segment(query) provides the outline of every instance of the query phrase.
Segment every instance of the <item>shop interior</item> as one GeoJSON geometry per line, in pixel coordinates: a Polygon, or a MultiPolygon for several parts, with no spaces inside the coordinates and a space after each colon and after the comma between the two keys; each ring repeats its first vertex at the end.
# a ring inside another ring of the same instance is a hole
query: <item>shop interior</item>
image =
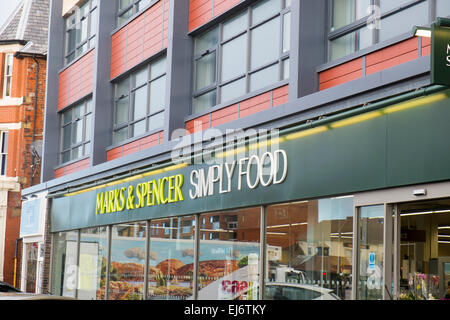
{"type": "Polygon", "coordinates": [[[450,287],[450,199],[440,199],[431,201],[404,203],[398,205],[401,221],[400,252],[400,298],[405,299],[443,299],[450,287]]]}

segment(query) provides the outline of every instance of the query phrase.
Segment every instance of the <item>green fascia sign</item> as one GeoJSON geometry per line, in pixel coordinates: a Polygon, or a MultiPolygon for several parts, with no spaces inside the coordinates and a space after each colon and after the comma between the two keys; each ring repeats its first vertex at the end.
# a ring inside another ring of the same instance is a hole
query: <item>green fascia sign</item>
{"type": "MultiPolygon", "coordinates": [[[[232,160],[218,163],[206,161],[199,163],[172,163],[164,167],[150,169],[134,175],[53,198],[51,205],[51,231],[55,232],[106,225],[226,210],[236,210],[240,208],[350,194],[357,192],[450,179],[450,98],[450,90],[443,91],[441,86],[432,92],[427,88],[384,101],[382,106],[364,106],[357,112],[338,117],[331,117],[280,131],[278,136],[269,144],[262,142],[250,142],[233,148],[228,155],[232,160]]],[[[226,153],[216,152],[213,158],[223,159],[226,153]]]]}
{"type": "Polygon", "coordinates": [[[431,29],[432,38],[431,39],[431,84],[450,86],[450,19],[442,18],[438,18],[436,23],[432,24],[431,29]]]}

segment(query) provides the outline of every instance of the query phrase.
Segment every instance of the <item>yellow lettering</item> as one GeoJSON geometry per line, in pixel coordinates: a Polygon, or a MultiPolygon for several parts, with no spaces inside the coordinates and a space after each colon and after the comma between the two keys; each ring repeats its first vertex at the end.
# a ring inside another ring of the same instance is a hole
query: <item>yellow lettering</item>
{"type": "Polygon", "coordinates": [[[102,213],[109,213],[109,192],[104,192],[104,197],[103,208],[102,213]]]}
{"type": "Polygon", "coordinates": [[[109,198],[108,207],[109,213],[115,212],[114,197],[114,190],[110,191],[109,192],[109,198]]]}
{"type": "Polygon", "coordinates": [[[175,202],[175,199],[173,197],[173,192],[175,189],[174,183],[175,177],[176,176],[172,176],[170,177],[169,178],[168,196],[168,202],[170,203],[175,202]]]}
{"type": "Polygon", "coordinates": [[[168,198],[164,198],[164,194],[165,184],[169,179],[167,177],[163,177],[165,178],[159,179],[160,186],[159,187],[160,195],[160,199],[162,204],[166,204],[168,202],[168,198]]]}
{"type": "MultiPolygon", "coordinates": [[[[159,188],[161,187],[159,185],[161,180],[160,178],[157,185],[156,181],[153,181],[153,189],[152,187],[153,197],[157,198],[156,199],[156,201],[158,205],[161,203],[160,194],[159,188]]],[[[153,204],[155,204],[155,202],[153,199],[153,204]]]]}
{"type": "Polygon", "coordinates": [[[141,184],[139,184],[136,186],[137,202],[135,207],[136,209],[141,207],[141,203],[143,202],[141,191],[141,184]]]}
{"type": "Polygon", "coordinates": [[[101,214],[105,213],[104,212],[103,201],[104,203],[104,193],[102,192],[97,194],[96,209],[96,215],[100,213],[101,214]]]}
{"type": "Polygon", "coordinates": [[[181,174],[175,176],[175,202],[181,201],[185,200],[184,199],[181,188],[183,184],[184,180],[184,176],[181,174]]]}
{"type": "Polygon", "coordinates": [[[147,183],[147,206],[153,206],[154,204],[154,196],[153,191],[151,185],[154,181],[150,181],[148,182],[147,183]]]}
{"type": "Polygon", "coordinates": [[[121,202],[121,204],[119,208],[118,207],[118,211],[123,211],[125,207],[126,203],[124,195],[124,193],[126,189],[127,188],[123,187],[120,190],[120,195],[119,195],[121,202]]]}

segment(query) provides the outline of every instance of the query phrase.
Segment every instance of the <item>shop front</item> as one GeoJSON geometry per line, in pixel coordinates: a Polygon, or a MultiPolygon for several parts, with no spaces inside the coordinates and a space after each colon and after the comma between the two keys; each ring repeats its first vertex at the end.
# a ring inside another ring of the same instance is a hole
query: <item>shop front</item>
{"type": "MultiPolygon", "coordinates": [[[[450,180],[450,150],[448,146],[450,109],[448,108],[450,92],[438,86],[420,90],[334,116],[274,132],[267,136],[254,136],[230,146],[213,149],[163,165],[146,168],[136,168],[136,172],[56,194],[50,194],[50,228],[53,236],[51,274],[51,293],[83,299],[292,299],[299,300],[322,299],[383,299],[398,298],[409,289],[410,275],[424,274],[437,278],[442,290],[448,269],[444,227],[449,226],[445,219],[446,202],[434,203],[412,202],[425,199],[424,195],[409,195],[413,199],[406,199],[393,191],[403,188],[431,190],[432,186],[450,180]],[[406,215],[420,211],[434,211],[426,218],[406,215]]],[[[443,198],[450,198],[450,188],[439,188],[443,198]]],[[[429,190],[425,197],[434,196],[429,190]]]]}

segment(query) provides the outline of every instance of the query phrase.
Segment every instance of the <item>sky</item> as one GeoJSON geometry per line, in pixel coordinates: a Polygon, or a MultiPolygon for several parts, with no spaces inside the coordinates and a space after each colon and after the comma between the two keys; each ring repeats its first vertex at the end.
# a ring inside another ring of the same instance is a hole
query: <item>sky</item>
{"type": "Polygon", "coordinates": [[[19,4],[22,0],[0,0],[0,28],[5,23],[8,18],[19,4]]]}

